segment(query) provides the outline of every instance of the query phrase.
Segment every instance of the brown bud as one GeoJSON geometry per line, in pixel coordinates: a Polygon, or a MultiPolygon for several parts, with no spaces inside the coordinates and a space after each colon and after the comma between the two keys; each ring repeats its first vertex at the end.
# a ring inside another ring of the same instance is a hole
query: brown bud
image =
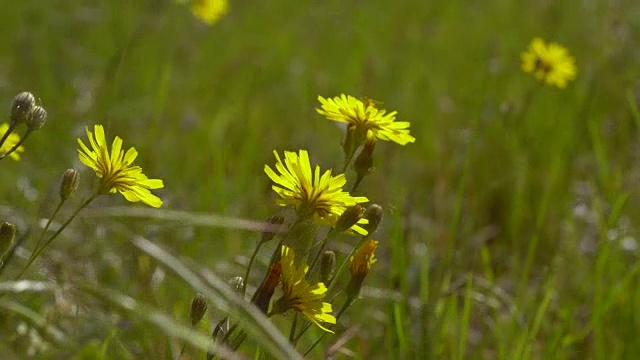
{"type": "Polygon", "coordinates": [[[346,209],[341,215],[336,222],[334,229],[336,231],[341,232],[345,231],[349,229],[354,225],[362,218],[365,213],[364,207],[359,204],[353,206],[346,209]]]}
{"type": "Polygon", "coordinates": [[[208,305],[207,300],[205,296],[201,294],[197,294],[193,299],[191,304],[190,315],[191,322],[193,326],[197,325],[203,318],[207,310],[208,305]]]}
{"type": "Polygon", "coordinates": [[[355,160],[353,166],[355,170],[359,177],[363,177],[368,174],[373,170],[374,166],[373,157],[373,153],[375,146],[375,140],[367,140],[359,154],[355,160]]]}
{"type": "Polygon", "coordinates": [[[336,256],[334,251],[328,250],[323,253],[321,259],[320,267],[321,281],[326,284],[330,283],[333,278],[335,272],[336,264],[336,256]]]}
{"type": "Polygon", "coordinates": [[[10,248],[13,243],[15,237],[16,229],[15,225],[11,223],[7,222],[3,222],[0,226],[0,255],[10,248]]]}
{"type": "Polygon", "coordinates": [[[376,204],[371,204],[367,209],[364,215],[364,217],[370,222],[362,227],[367,230],[369,234],[371,234],[376,231],[382,219],[383,211],[382,207],[376,204]]]}

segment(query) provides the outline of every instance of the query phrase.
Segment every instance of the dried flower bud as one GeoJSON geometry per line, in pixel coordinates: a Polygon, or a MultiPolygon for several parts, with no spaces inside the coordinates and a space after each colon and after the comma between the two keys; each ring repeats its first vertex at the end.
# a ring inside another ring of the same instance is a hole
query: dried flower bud
{"type": "Polygon", "coordinates": [[[351,264],[350,265],[351,279],[347,287],[347,294],[349,298],[354,299],[358,296],[364,279],[368,274],[372,265],[377,261],[374,253],[378,245],[378,241],[368,239],[359,247],[350,259],[351,264]]]}
{"type": "Polygon", "coordinates": [[[357,157],[354,162],[353,166],[355,170],[359,177],[363,177],[368,174],[372,171],[374,166],[373,157],[373,153],[376,143],[375,139],[371,140],[368,139],[365,143],[362,149],[357,157]]]}
{"type": "Polygon", "coordinates": [[[34,131],[40,129],[45,123],[47,119],[47,113],[45,109],[40,106],[34,106],[28,115],[25,120],[29,130],[34,131]]]}
{"type": "Polygon", "coordinates": [[[193,326],[197,325],[203,318],[207,310],[208,305],[207,300],[205,296],[201,294],[197,294],[193,299],[191,304],[190,315],[191,322],[193,326]]]}
{"type": "MultiPolygon", "coordinates": [[[[284,217],[280,215],[273,215],[268,219],[268,223],[273,225],[273,229],[283,224],[284,220],[284,217]]],[[[262,235],[261,242],[263,243],[269,241],[273,239],[275,235],[275,232],[271,231],[264,231],[262,235]]]]}
{"type": "Polygon", "coordinates": [[[268,311],[271,298],[280,280],[282,272],[282,266],[279,260],[272,265],[259,288],[256,291],[252,299],[253,303],[266,314],[268,311]]]}
{"type": "Polygon", "coordinates": [[[16,229],[15,225],[11,223],[7,222],[3,222],[0,226],[0,255],[10,248],[13,243],[15,237],[16,229]]]}
{"type": "Polygon", "coordinates": [[[367,209],[363,217],[368,220],[368,224],[362,226],[368,231],[368,235],[376,231],[382,219],[383,211],[382,207],[376,204],[371,204],[367,209]]]}
{"type": "Polygon", "coordinates": [[[359,204],[353,206],[346,209],[341,215],[336,222],[334,229],[336,231],[341,232],[345,231],[349,229],[354,225],[362,218],[365,213],[364,207],[359,204]]]}
{"type": "Polygon", "coordinates": [[[330,283],[334,276],[336,265],[336,255],[334,251],[328,250],[323,253],[321,258],[320,269],[321,277],[321,281],[326,284],[330,283]]]}
{"type": "Polygon", "coordinates": [[[76,191],[78,186],[79,178],[79,174],[77,170],[73,169],[68,169],[64,172],[63,176],[59,191],[60,196],[62,201],[65,201],[71,197],[76,191]]]}
{"type": "Polygon", "coordinates": [[[14,126],[26,121],[28,116],[35,104],[35,98],[31,93],[27,92],[22,92],[15,96],[12,106],[10,117],[11,125],[14,126]]]}

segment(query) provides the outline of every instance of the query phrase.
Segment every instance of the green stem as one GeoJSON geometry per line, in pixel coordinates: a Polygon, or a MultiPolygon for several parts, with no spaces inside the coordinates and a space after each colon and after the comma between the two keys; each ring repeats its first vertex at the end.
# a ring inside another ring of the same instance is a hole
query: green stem
{"type": "Polygon", "coordinates": [[[365,176],[364,174],[360,175],[362,174],[358,173],[356,180],[350,192],[353,195],[361,183],[365,176]]]}
{"type": "Polygon", "coordinates": [[[298,313],[296,312],[293,319],[290,331],[289,337],[289,341],[293,344],[295,345],[294,342],[295,335],[297,323],[298,321],[298,313]]]}
{"type": "Polygon", "coordinates": [[[345,160],[344,167],[343,165],[342,173],[346,173],[348,167],[355,154],[357,147],[354,148],[349,150],[351,151],[346,155],[345,160]]]}
{"type": "Polygon", "coordinates": [[[312,263],[309,268],[309,273],[312,273],[316,264],[324,251],[329,240],[333,235],[334,233],[334,228],[332,228],[327,234],[325,238],[321,241],[321,245],[322,244],[320,249],[316,255],[312,263]]]}
{"type": "Polygon", "coordinates": [[[368,238],[365,236],[363,236],[360,242],[352,249],[350,253],[345,260],[346,261],[343,261],[333,277],[327,286],[328,287],[327,292],[328,295],[333,289],[335,287],[336,281],[340,276],[346,265],[355,252],[362,244],[368,238]]]}
{"type": "MultiPolygon", "coordinates": [[[[8,151],[6,153],[0,154],[0,160],[1,160],[6,157],[12,153],[25,141],[32,131],[31,129],[28,129],[24,136],[22,137],[18,143],[17,143],[8,151]]],[[[8,131],[4,134],[8,137],[8,131]]],[[[4,143],[4,137],[3,135],[3,139],[2,143],[4,143]]]]}
{"type": "Polygon", "coordinates": [[[257,255],[260,249],[264,242],[260,241],[257,245],[251,257],[245,273],[243,284],[242,293],[243,298],[246,294],[246,290],[249,277],[252,266],[257,255]]]}
{"type": "Polygon", "coordinates": [[[0,140],[0,149],[10,134],[14,131],[16,127],[16,123],[10,123],[9,127],[0,140]]]}
{"type": "MultiPolygon", "coordinates": [[[[349,297],[336,316],[336,324],[340,317],[346,310],[350,305],[354,303],[355,299],[349,297]]],[[[324,332],[312,346],[305,352],[303,356],[306,357],[322,340],[327,334],[327,332],[324,332]]],[[[299,334],[298,338],[301,337],[308,327],[307,327],[299,334]]]]}
{"type": "MultiPolygon", "coordinates": [[[[48,230],[51,224],[55,218],[57,214],[63,205],[65,200],[61,200],[59,204],[57,206],[53,213],[48,220],[45,226],[38,239],[34,248],[34,254],[39,248],[41,243],[44,236],[48,230]]],[[[33,252],[32,255],[33,257],[33,252]]]]}
{"type": "Polygon", "coordinates": [[[27,270],[35,260],[50,243],[66,228],[77,215],[79,212],[85,208],[94,200],[100,195],[98,194],[94,194],[86,200],[69,218],[65,223],[63,223],[57,231],[38,249],[34,250],[27,264],[21,272],[16,276],[15,280],[18,280],[27,270]]]}

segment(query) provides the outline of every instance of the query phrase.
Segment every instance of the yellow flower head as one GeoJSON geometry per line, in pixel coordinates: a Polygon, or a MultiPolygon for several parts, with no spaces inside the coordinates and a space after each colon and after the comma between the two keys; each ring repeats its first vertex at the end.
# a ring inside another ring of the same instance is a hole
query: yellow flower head
{"type": "Polygon", "coordinates": [[[281,247],[282,280],[283,296],[275,302],[273,312],[276,314],[283,313],[289,309],[294,309],[300,312],[304,315],[312,322],[323,330],[334,333],[320,324],[320,322],[335,324],[336,320],[332,313],[332,304],[321,301],[326,296],[327,287],[321,282],[314,285],[309,284],[305,277],[309,267],[305,265],[297,269],[294,264],[294,250],[286,246],[281,247]]]}
{"type": "Polygon", "coordinates": [[[541,38],[535,38],[531,43],[528,50],[521,54],[522,66],[523,71],[534,75],[537,79],[545,82],[549,85],[561,88],[565,88],[568,82],[574,79],[577,71],[574,58],[570,56],[567,49],[556,43],[545,44],[541,38]]]}
{"type": "Polygon", "coordinates": [[[350,259],[350,267],[351,279],[348,285],[347,290],[348,295],[353,298],[357,297],[365,277],[367,276],[372,266],[377,260],[374,253],[378,245],[378,241],[367,239],[356,251],[350,259]]]}
{"type": "MultiPolygon", "coordinates": [[[[293,205],[300,217],[313,217],[315,221],[322,224],[333,225],[346,208],[353,206],[358,203],[363,203],[369,200],[365,197],[353,197],[341,188],[347,183],[344,173],[333,177],[331,170],[328,170],[321,175],[320,167],[316,165],[314,174],[312,171],[307,150],[300,150],[299,153],[284,151],[285,158],[284,162],[275,150],[274,154],[277,160],[275,167],[279,175],[266,164],[263,170],[275,184],[271,188],[281,197],[275,201],[278,205],[283,206],[293,205]]],[[[360,234],[366,234],[366,231],[356,224],[351,229],[360,234]]]]}
{"type": "MultiPolygon", "coordinates": [[[[14,132],[10,133],[0,148],[0,154],[4,154],[14,147],[20,140],[20,136],[14,132]]],[[[20,160],[20,155],[24,150],[24,146],[20,145],[17,149],[7,156],[17,161],[20,160]]],[[[0,126],[0,140],[4,136],[6,132],[9,128],[9,125],[3,122],[0,126]]]]}
{"type": "Polygon", "coordinates": [[[388,141],[393,141],[401,145],[414,142],[415,138],[409,134],[410,123],[394,121],[397,111],[393,111],[387,114],[386,110],[376,108],[377,103],[369,98],[362,101],[352,96],[343,95],[326,99],[321,96],[318,97],[322,108],[315,111],[331,120],[348,124],[350,128],[356,129],[356,132],[369,139],[376,139],[388,141]]]}
{"type": "Polygon", "coordinates": [[[150,206],[157,208],[162,205],[162,200],[151,193],[149,189],[158,189],[164,187],[162,180],[156,179],[148,179],[142,172],[141,167],[132,165],[138,154],[135,148],[131,148],[125,153],[122,149],[122,139],[116,136],[112,145],[111,154],[109,154],[103,127],[99,125],[94,125],[95,136],[86,128],[87,133],[92,150],[85,146],[81,139],[77,139],[81,149],[78,149],[79,157],[81,162],[95,171],[99,179],[97,191],[101,194],[110,194],[119,191],[129,202],[136,202],[141,201],[150,206]]]}
{"type": "MultiPolygon", "coordinates": [[[[213,25],[215,23],[228,12],[228,0],[191,0],[190,4],[193,15],[209,25],[213,25]]],[[[179,3],[183,3],[188,2],[185,0],[175,0],[179,3]]]]}

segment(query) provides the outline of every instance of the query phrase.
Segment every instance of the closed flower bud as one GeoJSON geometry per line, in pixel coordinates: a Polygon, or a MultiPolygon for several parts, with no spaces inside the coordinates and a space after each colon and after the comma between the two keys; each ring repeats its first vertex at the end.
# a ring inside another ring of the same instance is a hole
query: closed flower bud
{"type": "Polygon", "coordinates": [[[336,222],[334,229],[336,231],[341,232],[345,231],[349,229],[354,225],[362,218],[365,213],[364,207],[359,204],[353,206],[346,209],[341,215],[336,222]]]}
{"type": "Polygon", "coordinates": [[[65,201],[70,198],[74,194],[77,189],[79,180],[79,174],[77,170],[73,169],[68,169],[64,172],[59,192],[62,201],[65,201]]]}
{"type": "Polygon", "coordinates": [[[47,113],[45,109],[40,106],[34,106],[26,118],[26,124],[29,130],[34,131],[40,129],[45,123],[47,119],[47,113]]]}
{"type": "Polygon", "coordinates": [[[10,248],[13,243],[15,237],[16,229],[15,225],[11,223],[7,222],[3,222],[0,226],[0,254],[4,253],[4,252],[10,248]]]}
{"type": "Polygon", "coordinates": [[[336,256],[334,251],[328,250],[323,253],[322,256],[320,265],[321,281],[326,284],[330,283],[334,276],[336,265],[336,256]]]}
{"type": "MultiPolygon", "coordinates": [[[[276,230],[274,229],[280,226],[278,225],[282,225],[284,221],[284,217],[280,215],[273,215],[268,219],[268,223],[272,225],[271,229],[276,230]]],[[[275,235],[275,231],[265,231],[262,235],[261,242],[263,243],[269,241],[273,239],[275,235]]]]}
{"type": "Polygon", "coordinates": [[[35,98],[31,93],[27,92],[22,92],[15,96],[12,106],[10,117],[11,125],[14,126],[23,122],[26,122],[28,116],[35,104],[35,98]]]}
{"type": "Polygon", "coordinates": [[[282,266],[280,261],[278,261],[271,266],[262,283],[257,289],[253,296],[252,301],[256,306],[266,314],[268,311],[271,298],[278,284],[279,284],[282,273],[282,266]]]}
{"type": "Polygon", "coordinates": [[[235,293],[241,295],[244,288],[244,281],[243,277],[239,276],[234,276],[229,282],[230,285],[235,293]]]}
{"type": "Polygon", "coordinates": [[[363,217],[368,220],[368,224],[362,226],[368,231],[369,235],[376,231],[382,219],[383,211],[382,207],[376,204],[371,204],[367,209],[363,217]]]}
{"type": "Polygon", "coordinates": [[[208,305],[207,300],[205,296],[201,294],[197,294],[193,299],[191,304],[190,315],[191,322],[193,326],[197,325],[203,318],[207,310],[208,305]]]}
{"type": "Polygon", "coordinates": [[[353,166],[355,170],[359,177],[363,177],[368,174],[372,171],[374,166],[373,157],[373,153],[375,146],[375,140],[367,140],[364,145],[361,151],[355,160],[353,166]]]}

